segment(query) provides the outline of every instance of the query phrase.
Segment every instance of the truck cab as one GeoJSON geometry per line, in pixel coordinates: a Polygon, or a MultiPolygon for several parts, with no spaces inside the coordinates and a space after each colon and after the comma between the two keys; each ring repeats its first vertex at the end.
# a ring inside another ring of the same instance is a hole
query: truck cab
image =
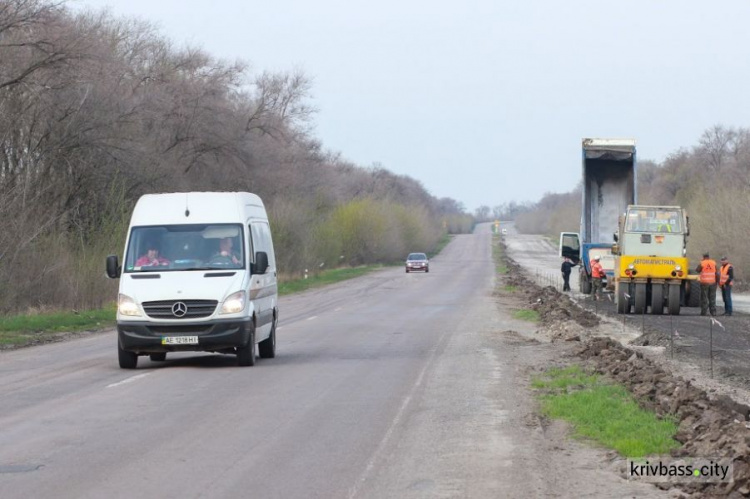
{"type": "Polygon", "coordinates": [[[579,291],[584,294],[590,294],[592,289],[591,270],[591,261],[598,256],[605,274],[603,281],[603,286],[608,290],[614,290],[615,257],[612,253],[612,245],[599,243],[597,244],[581,244],[580,239],[580,234],[569,232],[563,232],[560,238],[559,256],[569,258],[575,265],[580,265],[579,272],[579,291]]]}

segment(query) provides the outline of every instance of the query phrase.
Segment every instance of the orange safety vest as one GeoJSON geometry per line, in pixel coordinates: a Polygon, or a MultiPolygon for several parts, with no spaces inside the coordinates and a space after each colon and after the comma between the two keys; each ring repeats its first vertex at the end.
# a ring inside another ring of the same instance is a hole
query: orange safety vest
{"type": "Polygon", "coordinates": [[[701,284],[716,284],[716,262],[711,259],[705,259],[701,261],[701,269],[700,280],[701,284]]]}
{"type": "Polygon", "coordinates": [[[600,263],[595,261],[591,264],[592,279],[593,278],[601,278],[604,276],[604,272],[602,267],[600,263]]]}
{"type": "MultiPolygon", "coordinates": [[[[721,266],[720,271],[720,286],[724,286],[728,279],[728,272],[731,267],[732,267],[730,263],[721,266]]],[[[732,286],[733,282],[729,282],[729,286],[732,286]]]]}

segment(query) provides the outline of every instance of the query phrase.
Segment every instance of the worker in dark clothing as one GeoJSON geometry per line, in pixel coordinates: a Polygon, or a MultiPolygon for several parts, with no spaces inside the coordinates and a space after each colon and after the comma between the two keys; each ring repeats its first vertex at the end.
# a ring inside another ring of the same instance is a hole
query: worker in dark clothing
{"type": "Polygon", "coordinates": [[[571,290],[569,282],[570,275],[572,269],[576,264],[571,261],[568,257],[565,257],[563,263],[562,261],[561,269],[563,280],[563,292],[571,290]]]}
{"type": "Polygon", "coordinates": [[[704,253],[703,258],[696,268],[696,271],[700,273],[701,297],[701,315],[705,316],[710,312],[711,317],[716,315],[716,292],[717,284],[720,280],[719,275],[719,270],[714,260],[710,259],[708,253],[704,253]]]}
{"type": "Polygon", "coordinates": [[[724,306],[725,311],[723,315],[728,316],[732,316],[732,286],[734,279],[734,271],[733,266],[729,263],[728,259],[725,255],[720,261],[721,265],[720,270],[720,278],[719,285],[721,289],[724,306]]]}

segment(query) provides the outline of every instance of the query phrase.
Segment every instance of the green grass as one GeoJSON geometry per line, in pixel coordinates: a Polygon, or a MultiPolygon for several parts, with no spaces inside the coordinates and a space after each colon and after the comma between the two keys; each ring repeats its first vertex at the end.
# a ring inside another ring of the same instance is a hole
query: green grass
{"type": "Polygon", "coordinates": [[[494,234],[492,237],[492,252],[496,270],[497,274],[507,274],[509,271],[503,260],[503,249],[500,243],[501,240],[500,235],[494,234]]]}
{"type": "Polygon", "coordinates": [[[382,268],[382,265],[371,265],[351,268],[332,269],[323,271],[316,275],[307,277],[309,279],[298,279],[286,281],[279,284],[279,295],[285,295],[303,291],[309,289],[318,287],[361,276],[378,269],[382,268]]]}
{"type": "Polygon", "coordinates": [[[504,291],[512,293],[516,292],[518,289],[518,287],[513,285],[507,285],[503,288],[504,290],[504,291]]]}
{"type": "Polygon", "coordinates": [[[563,369],[551,369],[544,375],[533,380],[531,386],[541,391],[539,396],[543,414],[552,418],[566,420],[572,424],[576,436],[591,439],[615,450],[622,455],[629,458],[635,458],[658,454],[668,454],[670,450],[681,446],[673,438],[677,430],[677,423],[671,419],[660,419],[654,414],[639,407],[631,394],[622,386],[609,383],[599,376],[587,374],[578,365],[563,369]]]}
{"type": "Polygon", "coordinates": [[[45,340],[57,333],[64,332],[74,332],[107,328],[115,325],[115,307],[114,303],[105,308],[79,312],[63,311],[34,314],[29,314],[0,317],[0,345],[7,346],[21,346],[45,340]]]}
{"type": "Polygon", "coordinates": [[[453,238],[455,236],[445,233],[438,242],[436,247],[434,251],[428,253],[428,257],[431,258],[440,253],[445,247],[453,238]]]}
{"type": "MultiPolygon", "coordinates": [[[[0,346],[14,346],[19,347],[44,341],[61,332],[75,332],[108,328],[115,326],[116,304],[104,308],[79,312],[57,312],[17,315],[4,317],[0,317],[0,346]]],[[[352,268],[331,269],[323,271],[306,279],[296,279],[279,283],[279,295],[286,295],[318,287],[361,276],[384,266],[381,265],[371,265],[352,268]]],[[[451,236],[445,236],[438,251],[444,247],[450,240],[451,236]]]]}
{"type": "Polygon", "coordinates": [[[533,322],[537,322],[540,320],[540,316],[538,312],[534,310],[530,309],[523,309],[517,310],[514,314],[514,318],[533,322]]]}

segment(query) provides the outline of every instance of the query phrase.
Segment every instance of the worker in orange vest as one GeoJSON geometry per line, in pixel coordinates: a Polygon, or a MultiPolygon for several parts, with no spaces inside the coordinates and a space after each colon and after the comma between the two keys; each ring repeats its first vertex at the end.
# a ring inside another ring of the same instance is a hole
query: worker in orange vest
{"type": "Polygon", "coordinates": [[[715,261],[710,258],[708,253],[704,253],[703,258],[696,268],[696,270],[700,275],[699,279],[701,287],[701,315],[705,317],[709,311],[711,316],[716,316],[716,292],[717,284],[720,280],[719,271],[715,261]]]}
{"type": "Polygon", "coordinates": [[[727,257],[723,256],[720,261],[721,265],[720,270],[720,278],[719,285],[721,289],[724,306],[725,311],[723,315],[730,316],[732,315],[732,297],[731,292],[734,279],[734,271],[733,267],[729,262],[727,257]]]}
{"type": "Polygon", "coordinates": [[[602,280],[605,274],[604,273],[603,268],[600,262],[600,257],[596,256],[593,260],[591,264],[592,284],[592,294],[595,301],[600,298],[599,291],[602,287],[602,280]]]}

